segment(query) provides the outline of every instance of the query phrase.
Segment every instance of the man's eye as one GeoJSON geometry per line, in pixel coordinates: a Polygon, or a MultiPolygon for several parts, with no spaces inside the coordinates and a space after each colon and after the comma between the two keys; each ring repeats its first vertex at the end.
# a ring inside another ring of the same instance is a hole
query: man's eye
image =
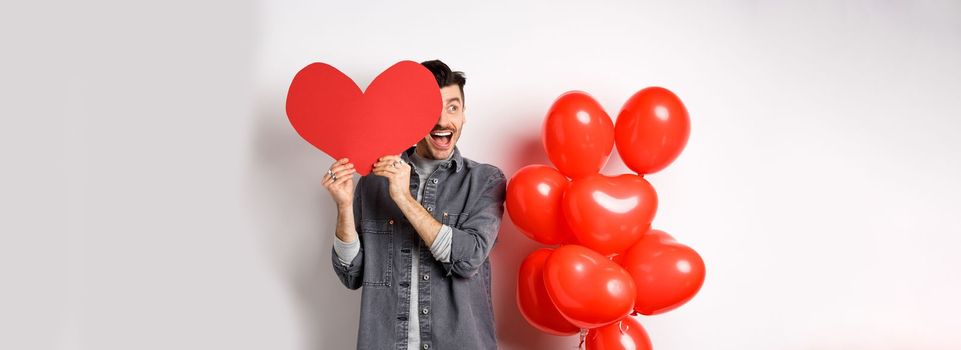
{"type": "Polygon", "coordinates": [[[457,106],[453,105],[452,105],[448,107],[448,111],[451,113],[453,113],[457,111],[457,106]]]}

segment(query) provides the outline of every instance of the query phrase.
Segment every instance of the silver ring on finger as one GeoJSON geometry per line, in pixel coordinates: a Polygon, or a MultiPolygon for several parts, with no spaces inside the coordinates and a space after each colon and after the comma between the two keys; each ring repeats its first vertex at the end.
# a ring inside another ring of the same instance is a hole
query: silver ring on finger
{"type": "Polygon", "coordinates": [[[336,181],[337,180],[337,176],[334,174],[332,174],[331,177],[333,181],[336,181]]]}
{"type": "Polygon", "coordinates": [[[396,160],[392,163],[392,166],[395,168],[399,168],[399,164],[400,162],[396,160]]]}
{"type": "Polygon", "coordinates": [[[327,174],[329,176],[333,176],[333,173],[331,169],[328,169],[327,174]]]}

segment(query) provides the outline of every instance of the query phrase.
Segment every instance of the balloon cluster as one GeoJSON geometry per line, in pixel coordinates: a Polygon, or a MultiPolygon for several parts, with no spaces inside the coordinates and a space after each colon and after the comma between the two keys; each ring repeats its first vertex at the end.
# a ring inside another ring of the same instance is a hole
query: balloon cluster
{"type": "Polygon", "coordinates": [[[517,301],[521,313],[530,324],[541,331],[556,335],[573,335],[586,328],[586,349],[651,349],[651,344],[646,332],[632,315],[654,315],[669,311],[685,303],[695,295],[703,283],[705,271],[703,260],[694,250],[678,242],[665,232],[650,229],[657,207],[657,193],[643,176],[663,169],[675,160],[686,145],[690,130],[690,121],[685,107],[676,95],[664,88],[650,87],[635,93],[624,105],[618,116],[616,126],[598,103],[587,93],[576,91],[565,93],[554,102],[545,119],[542,136],[547,155],[556,168],[544,165],[527,165],[512,176],[507,187],[507,210],[514,224],[528,237],[538,242],[559,247],[538,249],[525,258],[518,272],[517,301]],[[607,162],[615,144],[624,163],[637,174],[607,176],[598,173],[607,162]]]}

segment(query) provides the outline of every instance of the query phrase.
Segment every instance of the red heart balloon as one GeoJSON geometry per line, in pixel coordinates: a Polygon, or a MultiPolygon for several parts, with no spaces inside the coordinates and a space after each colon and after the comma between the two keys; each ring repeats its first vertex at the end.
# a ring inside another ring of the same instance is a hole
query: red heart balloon
{"type": "Polygon", "coordinates": [[[585,345],[587,350],[652,350],[652,345],[647,333],[638,321],[632,317],[628,316],[619,321],[603,327],[589,330],[585,339],[585,345]]]}
{"type": "Polygon", "coordinates": [[[533,326],[539,330],[554,335],[572,335],[578,333],[580,329],[569,322],[561,315],[550,299],[544,283],[543,274],[544,264],[552,253],[551,249],[542,248],[528,255],[522,263],[518,274],[517,295],[517,303],[523,317],[533,326]]]}
{"type": "Polygon", "coordinates": [[[587,93],[578,91],[571,91],[560,96],[552,105],[545,119],[542,140],[548,157],[561,173],[571,178],[578,178],[597,173],[606,163],[613,149],[614,141],[614,124],[602,107],[587,93]]]}
{"type": "Polygon", "coordinates": [[[625,174],[613,177],[596,174],[585,178],[573,180],[570,187],[565,193],[563,211],[579,243],[602,254],[607,255],[623,252],[640,239],[648,230],[656,212],[657,204],[657,196],[655,190],[643,177],[631,174],[625,174]]]}
{"type": "Polygon", "coordinates": [[[650,87],[641,90],[630,97],[620,111],[615,128],[615,137],[619,155],[629,168],[642,175],[657,172],[671,164],[679,155],[687,143],[690,131],[690,121],[687,110],[679,98],[669,90],[659,87],[650,87]]]}
{"type": "Polygon", "coordinates": [[[373,163],[381,156],[399,154],[427,135],[436,123],[442,109],[440,90],[432,73],[425,67],[413,61],[401,61],[378,75],[364,92],[348,77],[332,66],[322,63],[312,63],[297,73],[290,85],[286,102],[286,111],[291,124],[301,137],[335,159],[349,158],[360,175],[367,175],[372,169],[373,163]]]}
{"type": "Polygon", "coordinates": [[[565,245],[555,250],[546,261],[544,268],[544,282],[550,298],[559,311],[570,323],[582,328],[594,328],[606,325],[616,321],[629,314],[633,308],[635,294],[633,281],[628,273],[620,266],[588,248],[576,245],[565,245]]]}
{"type": "Polygon", "coordinates": [[[573,243],[574,236],[563,215],[562,208],[563,194],[570,184],[569,180],[555,169],[544,165],[529,165],[518,170],[511,178],[507,186],[506,209],[512,221],[525,235],[538,242],[551,245],[566,243],[573,243]]]}
{"type": "Polygon", "coordinates": [[[654,315],[669,311],[682,305],[694,297],[703,284],[705,276],[705,265],[698,253],[691,248],[675,241],[673,237],[660,230],[651,230],[636,244],[625,253],[621,263],[631,275],[637,287],[635,310],[643,315],[654,315]]]}

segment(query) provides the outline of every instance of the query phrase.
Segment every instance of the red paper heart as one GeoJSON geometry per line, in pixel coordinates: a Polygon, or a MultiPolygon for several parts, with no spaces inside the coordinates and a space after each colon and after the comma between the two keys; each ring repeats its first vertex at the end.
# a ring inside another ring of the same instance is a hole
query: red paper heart
{"type": "Polygon", "coordinates": [[[291,124],[301,137],[335,159],[349,158],[360,175],[367,175],[372,169],[373,163],[381,156],[399,154],[426,136],[437,122],[442,108],[440,90],[432,73],[425,67],[413,61],[400,61],[377,76],[364,92],[348,77],[332,66],[322,63],[312,63],[298,72],[290,85],[286,102],[286,111],[291,124]]]}

